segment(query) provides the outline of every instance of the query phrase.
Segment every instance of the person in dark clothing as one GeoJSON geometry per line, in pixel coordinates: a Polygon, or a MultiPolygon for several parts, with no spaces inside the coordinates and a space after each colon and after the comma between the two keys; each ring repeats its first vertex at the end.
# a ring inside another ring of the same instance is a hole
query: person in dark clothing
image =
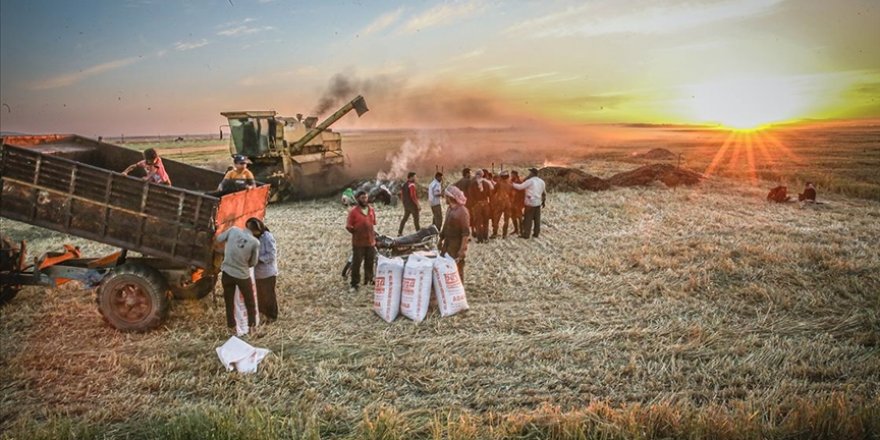
{"type": "Polygon", "coordinates": [[[495,184],[495,188],[491,197],[492,221],[492,234],[491,238],[496,238],[498,235],[499,225],[503,216],[502,238],[506,238],[508,231],[508,227],[511,219],[512,209],[513,188],[510,182],[508,171],[502,171],[498,179],[495,184]]]}
{"type": "Polygon", "coordinates": [[[477,239],[477,243],[482,243],[488,241],[488,231],[490,216],[489,200],[491,192],[494,187],[493,183],[484,177],[483,170],[478,170],[470,186],[467,198],[472,204],[472,212],[474,217],[472,220],[475,235],[477,239]]]}
{"type": "Polygon", "coordinates": [[[806,182],[804,192],[798,195],[798,201],[810,202],[815,203],[816,201],[816,191],[814,186],[812,182],[806,182]]]}
{"type": "Polygon", "coordinates": [[[345,228],[352,234],[352,245],[351,290],[356,291],[360,282],[360,271],[362,263],[364,268],[363,284],[366,285],[373,282],[373,270],[376,253],[376,243],[374,230],[376,223],[376,215],[374,209],[369,205],[367,193],[359,190],[356,195],[357,205],[350,210],[345,228]]]}
{"type": "Polygon", "coordinates": [[[256,288],[258,311],[266,316],[269,322],[278,320],[278,310],[277,299],[275,290],[278,271],[276,242],[274,236],[262,221],[256,218],[249,218],[246,223],[248,230],[259,231],[256,235],[260,243],[260,249],[257,263],[254,268],[254,276],[256,288]]]}
{"type": "Polygon", "coordinates": [[[419,212],[420,208],[419,204],[415,180],[416,172],[408,172],[407,180],[401,189],[401,198],[405,212],[399,227],[398,236],[403,235],[403,231],[406,223],[411,215],[412,215],[416,233],[420,229],[419,222],[419,212]]]}
{"type": "Polygon", "coordinates": [[[518,171],[514,170],[511,174],[512,197],[511,204],[511,217],[513,225],[513,233],[517,235],[521,235],[521,227],[525,203],[525,191],[513,188],[513,184],[518,184],[523,182],[519,175],[518,171]]]}
{"type": "Polygon", "coordinates": [[[470,232],[470,223],[469,214],[465,206],[467,202],[467,197],[457,186],[448,186],[445,192],[446,199],[449,206],[447,210],[446,216],[440,236],[438,247],[442,254],[447,254],[455,259],[460,278],[464,282],[464,272],[465,260],[470,232]]]}

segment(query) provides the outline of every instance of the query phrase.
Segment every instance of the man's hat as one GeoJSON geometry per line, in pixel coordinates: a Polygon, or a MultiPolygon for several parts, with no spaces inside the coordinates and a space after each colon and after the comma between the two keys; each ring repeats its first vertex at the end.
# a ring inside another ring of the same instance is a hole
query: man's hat
{"type": "Polygon", "coordinates": [[[503,171],[501,171],[500,174],[501,177],[509,177],[510,174],[509,171],[505,170],[503,171]]]}
{"type": "Polygon", "coordinates": [[[236,164],[240,164],[242,163],[247,164],[252,163],[246,156],[242,155],[234,155],[233,158],[233,162],[236,164]]]}

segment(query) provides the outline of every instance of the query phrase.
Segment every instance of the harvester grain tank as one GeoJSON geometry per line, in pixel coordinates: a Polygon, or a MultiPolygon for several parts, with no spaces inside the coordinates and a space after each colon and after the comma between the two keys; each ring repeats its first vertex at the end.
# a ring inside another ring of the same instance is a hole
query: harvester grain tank
{"type": "Polygon", "coordinates": [[[230,153],[247,156],[251,161],[250,168],[257,180],[270,183],[272,187],[270,202],[284,199],[324,195],[337,190],[337,186],[344,183],[345,157],[342,150],[340,134],[328,128],[352,110],[360,116],[369,110],[363,96],[358,96],[318,125],[316,117],[280,117],[273,111],[230,111],[221,113],[228,121],[231,133],[230,140],[230,153]]]}

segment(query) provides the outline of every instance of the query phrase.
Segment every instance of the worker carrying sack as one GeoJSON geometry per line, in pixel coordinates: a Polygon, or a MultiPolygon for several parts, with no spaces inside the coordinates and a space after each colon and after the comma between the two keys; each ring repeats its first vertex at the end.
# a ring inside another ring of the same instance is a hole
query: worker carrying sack
{"type": "Polygon", "coordinates": [[[398,258],[388,258],[378,255],[376,273],[374,279],[374,297],[373,310],[384,320],[390,323],[397,317],[400,307],[402,282],[404,267],[404,263],[402,259],[398,258]]]}
{"type": "Polygon", "coordinates": [[[450,316],[469,309],[463,285],[460,278],[455,260],[451,257],[447,255],[436,258],[434,262],[433,273],[433,285],[436,298],[440,311],[442,317],[450,316]]]}
{"type": "Polygon", "coordinates": [[[411,254],[407,259],[403,273],[403,281],[400,308],[400,313],[416,322],[420,322],[424,320],[427,314],[432,285],[432,271],[434,263],[432,259],[415,254],[411,254]]]}

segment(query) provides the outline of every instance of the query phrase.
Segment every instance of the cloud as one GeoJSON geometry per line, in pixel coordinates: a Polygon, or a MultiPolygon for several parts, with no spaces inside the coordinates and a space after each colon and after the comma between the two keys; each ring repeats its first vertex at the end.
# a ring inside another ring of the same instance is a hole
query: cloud
{"type": "MultiPolygon", "coordinates": [[[[272,30],[276,29],[272,26],[253,27],[242,24],[237,26],[231,27],[218,32],[217,35],[226,36],[237,36],[253,34],[266,31],[272,30]]],[[[246,23],[254,19],[247,19],[242,23],[246,23]]]]}
{"type": "Polygon", "coordinates": [[[178,51],[185,51],[194,49],[202,47],[210,43],[206,39],[202,39],[195,42],[176,42],[174,45],[174,49],[178,51]]]}
{"type": "Polygon", "coordinates": [[[63,74],[40,81],[31,84],[30,89],[35,90],[45,90],[68,86],[79,82],[90,77],[96,76],[103,73],[121,68],[130,65],[139,61],[140,57],[130,57],[102,63],[73,73],[63,74]]]}
{"type": "Polygon", "coordinates": [[[516,83],[534,80],[534,79],[549,78],[557,75],[557,72],[546,72],[530,75],[524,76],[512,79],[507,82],[511,83],[516,83]]]}
{"type": "Polygon", "coordinates": [[[667,33],[728,20],[742,19],[769,13],[783,0],[727,0],[704,4],[697,4],[689,2],[655,7],[642,7],[632,4],[617,3],[613,5],[628,12],[600,11],[594,3],[543,16],[508,28],[505,32],[509,34],[530,34],[537,37],[593,36],[623,33],[652,34],[667,33]]]}
{"type": "Polygon", "coordinates": [[[300,78],[313,77],[322,72],[317,66],[309,65],[290,70],[266,73],[248,76],[239,80],[239,84],[246,87],[266,85],[267,84],[276,84],[284,82],[294,78],[300,78]]]}
{"type": "Polygon", "coordinates": [[[480,13],[484,8],[481,2],[477,1],[468,1],[470,2],[450,3],[446,3],[438,5],[420,14],[409,19],[404,25],[401,30],[402,33],[410,33],[438,26],[447,25],[456,21],[465,19],[480,13]]]}
{"type": "Polygon", "coordinates": [[[398,21],[403,12],[404,8],[401,7],[396,10],[387,12],[378,17],[361,31],[360,34],[365,36],[377,33],[389,27],[398,21]]]}

